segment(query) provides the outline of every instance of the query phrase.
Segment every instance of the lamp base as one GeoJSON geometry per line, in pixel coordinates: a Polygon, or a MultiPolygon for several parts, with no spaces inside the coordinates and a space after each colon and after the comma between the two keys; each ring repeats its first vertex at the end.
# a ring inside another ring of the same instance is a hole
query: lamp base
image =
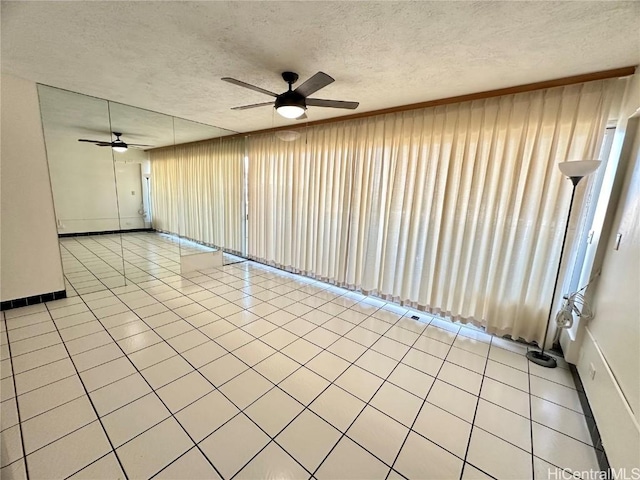
{"type": "Polygon", "coordinates": [[[556,360],[552,357],[539,351],[530,351],[526,353],[526,357],[532,362],[544,367],[549,368],[556,368],[557,364],[556,360]]]}

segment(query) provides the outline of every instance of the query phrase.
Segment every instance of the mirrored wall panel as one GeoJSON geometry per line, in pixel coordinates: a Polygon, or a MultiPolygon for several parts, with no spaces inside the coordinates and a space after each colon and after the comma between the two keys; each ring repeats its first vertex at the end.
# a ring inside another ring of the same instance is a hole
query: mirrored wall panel
{"type": "Polygon", "coordinates": [[[120,220],[123,232],[121,237],[123,250],[125,274],[127,279],[135,283],[151,280],[164,275],[172,275],[180,272],[179,239],[170,235],[157,235],[152,232],[153,226],[151,194],[151,175],[150,150],[160,148],[173,149],[174,138],[173,117],[155,112],[109,101],[111,125],[112,129],[127,145],[127,149],[114,155],[120,220]]]}
{"type": "MultiPolygon", "coordinates": [[[[221,216],[220,199],[216,193],[225,186],[219,184],[221,178],[217,173],[217,167],[214,153],[218,142],[207,139],[219,139],[234,132],[196,122],[174,118],[175,143],[175,154],[180,166],[180,202],[182,206],[180,214],[180,257],[199,255],[198,258],[182,260],[183,270],[188,269],[191,264],[196,265],[200,264],[209,265],[213,256],[213,263],[222,262],[222,252],[220,248],[225,244],[219,234],[224,228],[225,218],[221,216]],[[208,200],[203,202],[203,198],[208,200]]],[[[237,178],[240,185],[243,179],[237,178]]]]}
{"type": "Polygon", "coordinates": [[[122,229],[119,213],[114,157],[115,153],[111,146],[112,139],[108,101],[50,87],[39,85],[38,90],[57,224],[66,283],[67,295],[85,294],[125,285],[121,238],[119,233],[122,229]]]}
{"type": "MultiPolygon", "coordinates": [[[[223,236],[229,220],[218,212],[229,187],[216,184],[216,177],[211,148],[217,148],[214,140],[236,133],[215,127],[135,107],[46,86],[39,85],[41,111],[68,295],[83,294],[166,277],[204,267],[213,255],[223,256],[219,246],[227,247],[223,236]]],[[[242,186],[242,171],[234,180],[236,197],[242,186]]]]}

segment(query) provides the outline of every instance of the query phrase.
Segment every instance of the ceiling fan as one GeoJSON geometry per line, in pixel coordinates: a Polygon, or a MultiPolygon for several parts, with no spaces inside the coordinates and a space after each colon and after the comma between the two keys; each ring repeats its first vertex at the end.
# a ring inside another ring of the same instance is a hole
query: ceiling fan
{"type": "Polygon", "coordinates": [[[103,147],[111,147],[114,151],[118,153],[122,153],[126,152],[129,147],[137,148],[146,147],[154,147],[150,145],[126,143],[119,138],[124,134],[118,132],[112,132],[116,139],[116,140],[112,142],[108,142],[96,140],[82,139],[78,139],[79,142],[85,142],[92,143],[98,146],[103,147]]]}
{"type": "Polygon", "coordinates": [[[236,107],[232,107],[233,110],[241,110],[270,105],[274,105],[277,112],[284,117],[292,119],[294,118],[301,119],[307,118],[305,112],[307,106],[314,106],[347,109],[355,109],[359,106],[359,102],[344,101],[309,98],[309,96],[321,89],[334,82],[333,78],[325,73],[318,72],[292,91],[292,85],[297,82],[299,75],[293,72],[283,72],[282,77],[288,85],[288,90],[282,94],[278,94],[233,78],[225,77],[221,80],[262,93],[275,97],[275,101],[266,102],[236,107]]]}

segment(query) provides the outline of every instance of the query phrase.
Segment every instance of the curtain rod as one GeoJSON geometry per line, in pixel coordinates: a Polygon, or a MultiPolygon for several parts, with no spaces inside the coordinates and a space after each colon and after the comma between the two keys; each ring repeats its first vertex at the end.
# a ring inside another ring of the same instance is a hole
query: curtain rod
{"type": "MultiPolygon", "coordinates": [[[[544,89],[613,78],[619,78],[632,75],[636,72],[636,66],[625,67],[607,70],[521,85],[445,98],[410,104],[331,118],[302,123],[295,126],[283,126],[240,133],[180,144],[178,145],[194,145],[218,139],[231,139],[286,130],[298,130],[306,127],[370,117],[375,116],[420,109],[456,103],[471,101],[544,89]]],[[[147,151],[164,149],[172,147],[167,146],[147,151]]]]}

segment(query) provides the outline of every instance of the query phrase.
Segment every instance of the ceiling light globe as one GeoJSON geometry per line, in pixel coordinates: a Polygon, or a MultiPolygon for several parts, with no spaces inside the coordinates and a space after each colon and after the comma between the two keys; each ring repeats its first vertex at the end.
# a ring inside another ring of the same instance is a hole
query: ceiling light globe
{"type": "Polygon", "coordinates": [[[112,146],[113,151],[117,152],[118,153],[123,153],[127,151],[127,146],[123,146],[125,145],[121,146],[112,146]]]}
{"type": "Polygon", "coordinates": [[[282,116],[289,119],[294,119],[299,117],[303,114],[305,110],[301,106],[293,105],[283,105],[276,108],[276,111],[282,116]]]}
{"type": "Polygon", "coordinates": [[[288,142],[294,141],[299,139],[301,135],[298,131],[288,130],[282,130],[280,131],[276,131],[275,135],[279,139],[283,141],[288,142]]]}

